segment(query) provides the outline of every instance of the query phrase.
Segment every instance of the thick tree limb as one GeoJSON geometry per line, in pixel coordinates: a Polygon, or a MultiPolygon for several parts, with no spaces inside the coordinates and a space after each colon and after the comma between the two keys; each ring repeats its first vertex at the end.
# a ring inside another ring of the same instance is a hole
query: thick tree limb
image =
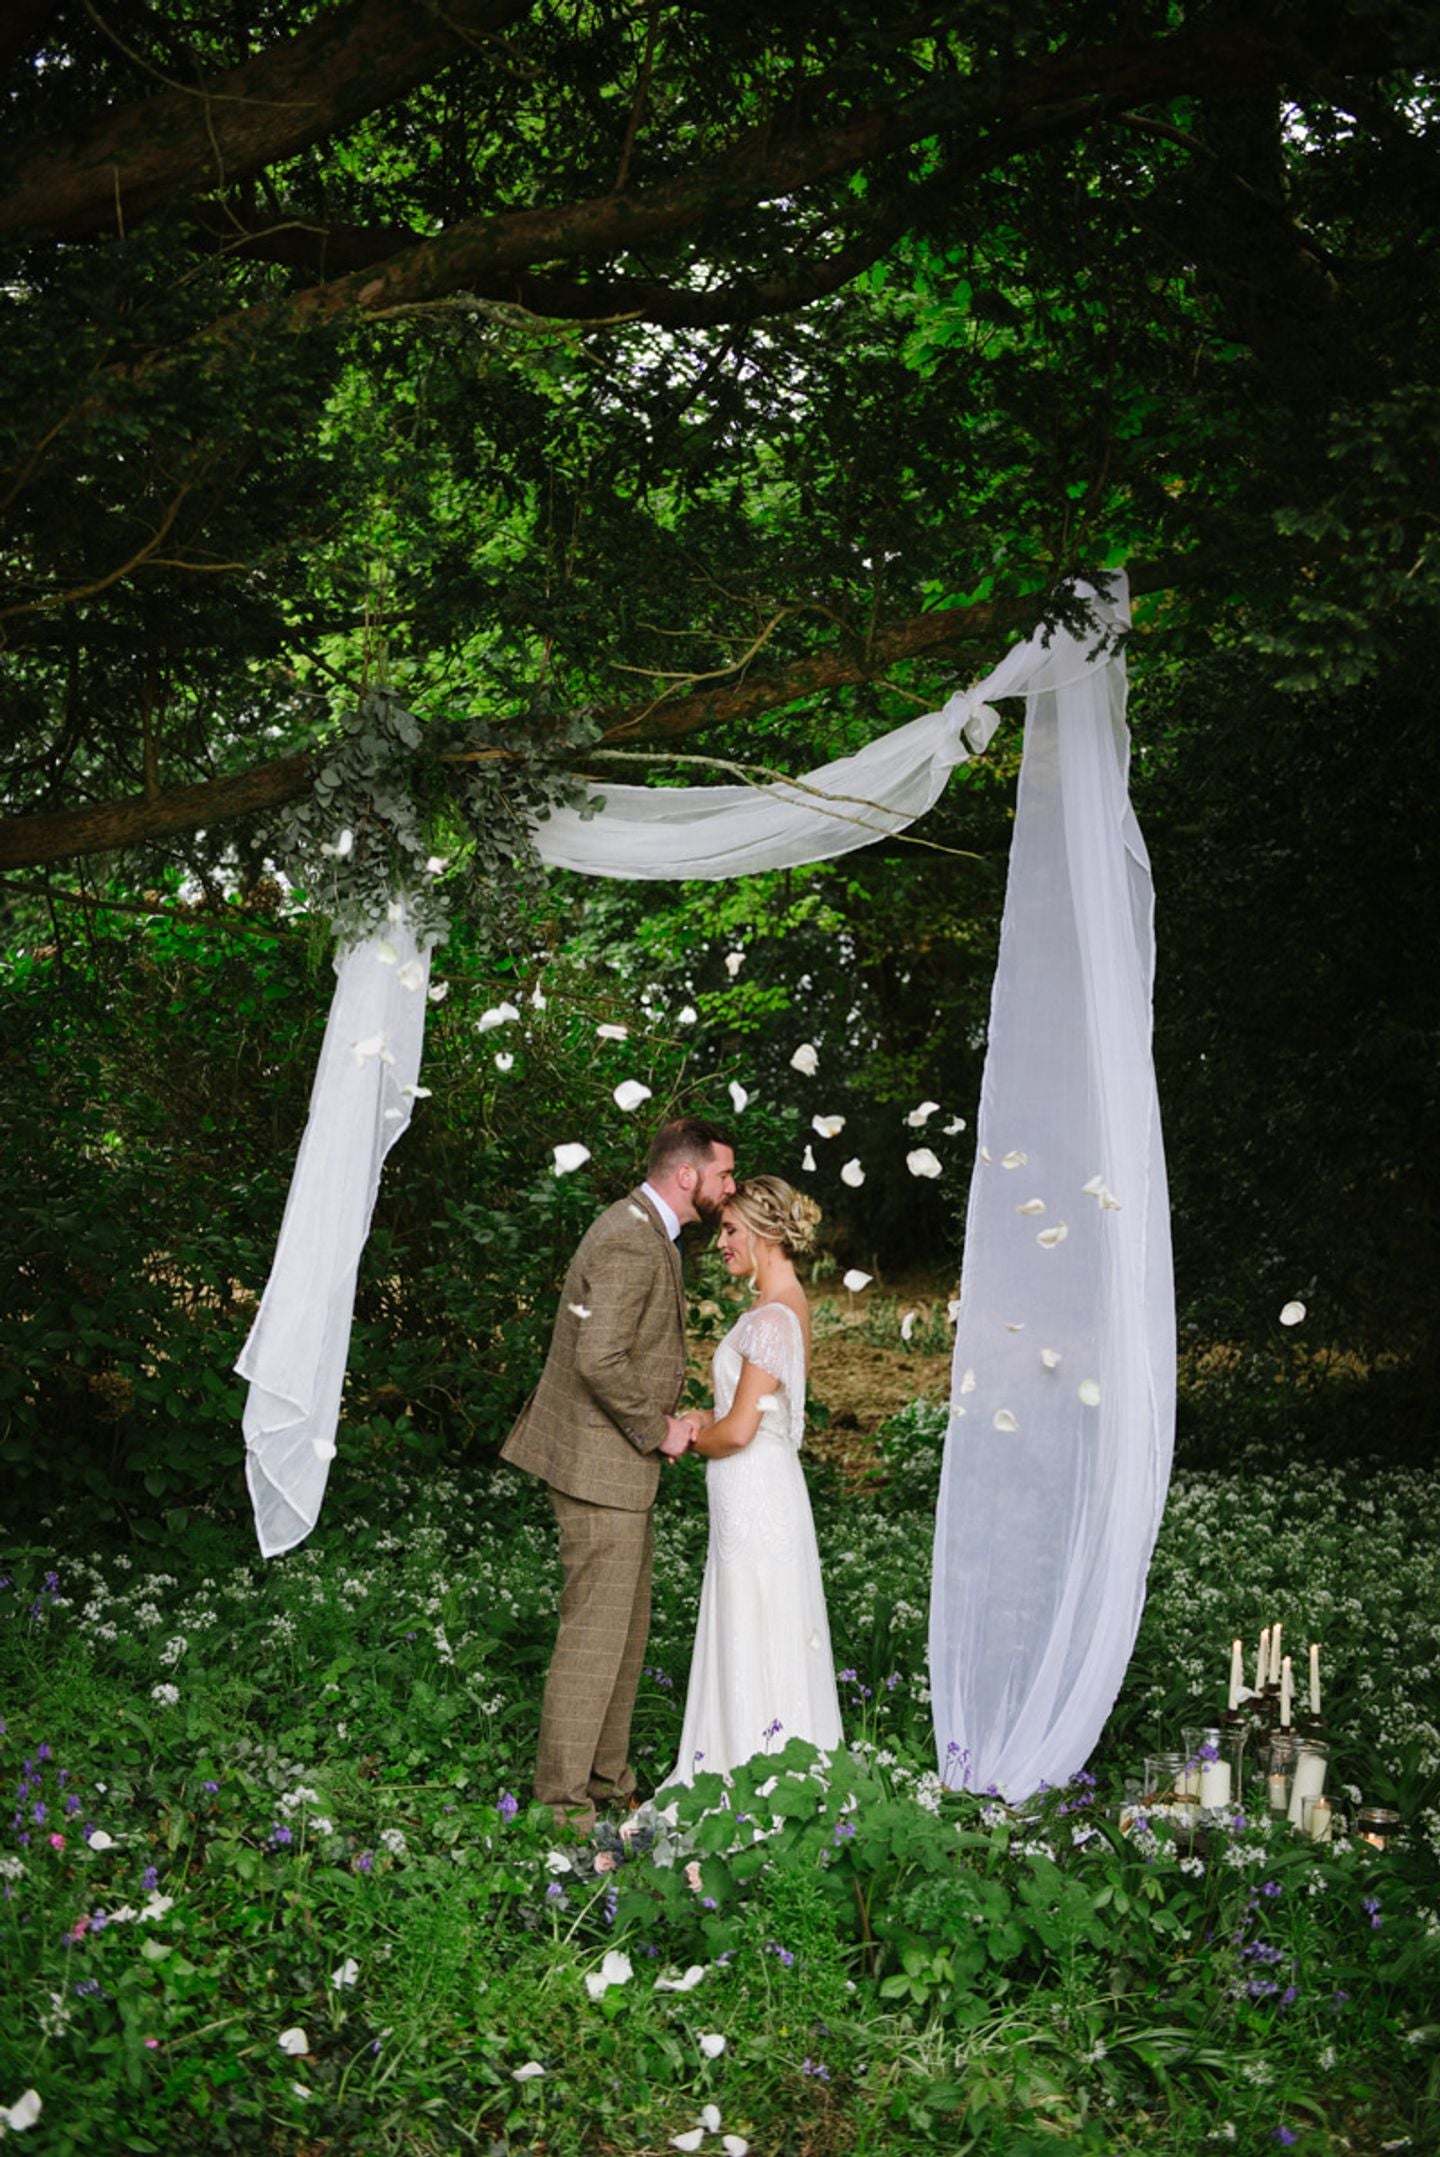
{"type": "Polygon", "coordinates": [[[0,821],[0,871],[31,867],[151,842],[280,806],[305,794],[311,783],[315,759],[305,750],[226,777],[69,810],[0,821]]]}
{"type": "MultiPolygon", "coordinates": [[[[193,89],[172,86],[113,112],[80,144],[56,147],[45,140],[20,144],[5,160],[6,181],[0,181],[0,232],[42,231],[52,238],[79,238],[116,228],[117,213],[127,226],[186,194],[213,191],[336,132],[402,96],[482,39],[529,13],[534,0],[454,0],[432,7],[415,0],[354,0],[351,6],[321,13],[308,29],[193,89]]],[[[53,10],[30,6],[28,12],[42,17],[53,10]]]]}

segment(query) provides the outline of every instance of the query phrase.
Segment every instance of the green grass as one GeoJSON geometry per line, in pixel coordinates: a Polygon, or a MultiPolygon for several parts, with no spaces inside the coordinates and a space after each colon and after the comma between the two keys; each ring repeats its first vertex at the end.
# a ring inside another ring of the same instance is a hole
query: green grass
{"type": "MultiPolygon", "coordinates": [[[[826,1767],[798,1747],[739,1776],[727,1807],[706,1781],[681,1805],[681,1846],[618,1845],[608,1872],[524,1803],[556,1590],[552,1529],[538,1491],[486,1467],[393,1477],[337,1467],[325,1524],[307,1548],[264,1567],[240,1518],[193,1516],[162,1544],[100,1539],[77,1510],[41,1523],[0,1594],[1,1768],[10,1800],[0,1818],[0,2106],[35,2088],[44,2106],[30,2146],[46,2150],[665,2152],[717,2108],[721,2132],[769,2152],[1146,2152],[1431,2149],[1439,2121],[1440,1592],[1433,1559],[1437,1480],[1406,1470],[1316,1471],[1303,1459],[1176,1479],[1133,1666],[1086,1782],[1021,1809],[940,1788],[923,1678],[927,1549],[941,1434],[936,1413],[919,1408],[891,1426],[885,1484],[858,1499],[821,1482],[815,1497],[850,1744],[826,1767]],[[1193,1855],[1157,1831],[1121,1834],[1118,1807],[1143,1757],[1223,1688],[1230,1638],[1280,1616],[1292,1642],[1324,1641],[1336,1796],[1398,1801],[1409,1832],[1383,1855],[1350,1838],[1319,1849],[1251,1813],[1193,1855]],[[620,1952],[631,1974],[594,1997],[587,1985],[620,1952]]],[[[636,1761],[653,1781],[674,1759],[705,1534],[701,1478],[681,1470],[667,1480],[658,1520],[656,1619],[636,1727],[636,1761]]]]}

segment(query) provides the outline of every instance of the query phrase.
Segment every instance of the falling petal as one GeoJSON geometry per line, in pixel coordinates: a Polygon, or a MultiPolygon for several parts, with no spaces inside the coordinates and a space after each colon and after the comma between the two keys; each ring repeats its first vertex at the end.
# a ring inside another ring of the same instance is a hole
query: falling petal
{"type": "Polygon", "coordinates": [[[1103,1176],[1097,1173],[1084,1183],[1081,1188],[1083,1194],[1098,1198],[1106,1186],[1103,1176]]]}
{"type": "Polygon", "coordinates": [[[958,1323],[961,1307],[959,1298],[948,1300],[947,1307],[947,1321],[953,1325],[958,1323]]]}
{"type": "Polygon", "coordinates": [[[1038,1216],[1043,1215],[1046,1209],[1044,1200],[1034,1197],[1019,1205],[1015,1209],[1018,1214],[1030,1216],[1038,1216]]]}
{"type": "Polygon", "coordinates": [[[1024,1329],[1024,1321],[1007,1321],[1005,1324],[1005,1329],[1012,1334],[1017,1334],[1024,1329]]]}
{"type": "Polygon", "coordinates": [[[748,1104],[750,1097],[746,1089],[740,1082],[731,1080],[728,1086],[728,1091],[736,1113],[742,1113],[748,1104]]]}
{"type": "Polygon", "coordinates": [[[650,1218],[643,1209],[631,1203],[628,1208],[630,1215],[640,1221],[646,1221],[650,1218]]]}
{"type": "Polygon", "coordinates": [[[103,1852],[116,1847],[114,1840],[104,1829],[95,1829],[88,1838],[87,1847],[93,1852],[103,1852]]]}
{"type": "Polygon", "coordinates": [[[724,2035],[717,2033],[701,2034],[698,2040],[700,2048],[708,2059],[718,2058],[727,2048],[727,2040],[724,2035]]]}
{"type": "Polygon", "coordinates": [[[1062,1220],[1054,1226],[1041,1231],[1036,1235],[1036,1241],[1043,1249],[1054,1249],[1068,1237],[1068,1228],[1062,1220]]]}
{"type": "Polygon", "coordinates": [[[1120,1210],[1121,1203],[1107,1187],[1103,1187],[1099,1195],[1099,1205],[1101,1210],[1120,1210]]]}
{"type": "Polygon", "coordinates": [[[514,1005],[507,1001],[486,1010],[477,1022],[477,1031],[483,1033],[494,1029],[504,1024],[520,1020],[520,1013],[514,1005]]]}
{"type": "Polygon", "coordinates": [[[835,1137],[844,1129],[846,1120],[844,1115],[818,1115],[812,1119],[812,1129],[820,1138],[827,1139],[835,1137]]]}
{"type": "Polygon", "coordinates": [[[632,1111],[651,1097],[651,1090],[641,1082],[632,1079],[624,1081],[614,1089],[613,1098],[620,1109],[626,1112],[632,1111]]]}
{"type": "Polygon", "coordinates": [[[400,1089],[402,1096],[414,1100],[432,1098],[432,1089],[417,1084],[404,1086],[400,1089]]]}
{"type": "Polygon", "coordinates": [[[1298,1301],[1290,1301],[1284,1305],[1279,1315],[1279,1320],[1282,1325],[1290,1327],[1300,1324],[1307,1315],[1305,1303],[1298,1301]]]}
{"type": "Polygon", "coordinates": [[[391,1107],[384,1110],[383,1115],[383,1120],[400,1120],[403,1113],[400,1109],[391,1107]]]}
{"type": "Polygon", "coordinates": [[[406,908],[403,899],[392,899],[387,905],[387,919],[391,925],[400,925],[405,919],[406,908]]]}
{"type": "Polygon", "coordinates": [[[384,1030],[351,1044],[351,1052],[358,1066],[376,1057],[386,1058],[388,1039],[384,1030]]]}
{"type": "Polygon", "coordinates": [[[628,1026],[619,1024],[606,1023],[596,1026],[597,1038],[618,1041],[628,1040],[629,1032],[628,1026]]]}
{"type": "Polygon", "coordinates": [[[919,1314],[916,1310],[912,1309],[904,1313],[900,1322],[900,1331],[902,1340],[908,1342],[912,1337],[916,1320],[919,1314]]]}
{"type": "Polygon", "coordinates": [[[0,2117],[12,2132],[24,2132],[36,2123],[42,2110],[42,2100],[37,2090],[32,2087],[25,2090],[12,2106],[0,2107],[0,2117]]]}
{"type": "Polygon", "coordinates": [[[353,831],[347,828],[341,830],[337,837],[334,847],[334,853],[339,858],[345,858],[350,854],[353,848],[354,838],[353,831]]]}
{"type": "Polygon", "coordinates": [[[860,1188],[865,1180],[865,1171],[858,1158],[853,1158],[840,1169],[840,1176],[843,1183],[852,1188],[860,1188]]]}
{"type": "Polygon", "coordinates": [[[874,1277],[870,1274],[856,1269],[850,1269],[843,1275],[842,1284],[850,1293],[858,1293],[866,1288],[874,1277]]]}
{"type": "Polygon", "coordinates": [[[677,1024],[688,1026],[696,1024],[698,1020],[698,1013],[693,1005],[686,1004],[677,1015],[677,1024]]]}
{"type": "Polygon", "coordinates": [[[443,873],[448,866],[448,857],[430,856],[425,863],[425,873],[431,876],[437,876],[443,873]]]}
{"type": "Polygon", "coordinates": [[[812,1146],[807,1143],[802,1159],[802,1173],[815,1173],[817,1165],[812,1146]]]}
{"type": "Polygon", "coordinates": [[[742,950],[732,950],[726,954],[724,963],[728,975],[733,979],[737,976],[744,962],[745,954],[742,950]]]}
{"type": "Polygon", "coordinates": [[[1013,1433],[1018,1431],[1019,1425],[1015,1416],[1009,1409],[1003,1408],[996,1412],[992,1420],[993,1428],[1000,1432],[1013,1433]]]}
{"type": "Polygon", "coordinates": [[[907,1114],[905,1121],[910,1128],[922,1128],[932,1114],[937,1112],[940,1106],[938,1102],[927,1100],[907,1114]]]}
{"type": "Polygon", "coordinates": [[[572,1303],[567,1306],[567,1310],[579,1320],[587,1320],[592,1314],[591,1308],[579,1303],[572,1303]]]}
{"type": "Polygon", "coordinates": [[[954,1116],[945,1128],[945,1135],[955,1135],[963,1131],[967,1127],[964,1117],[954,1116]]]}
{"type": "Polygon", "coordinates": [[[706,1973],[703,1965],[692,1965],[687,1968],[682,1977],[676,1979],[656,1978],[652,1989],[657,1992],[688,1993],[701,1983],[706,1973]]]}
{"type": "Polygon", "coordinates": [[[496,1053],[494,1060],[496,1069],[503,1073],[507,1072],[513,1068],[515,1059],[513,1053],[507,1052],[496,1053]]]}
{"type": "Polygon", "coordinates": [[[577,1170],[590,1158],[590,1150],[582,1144],[570,1143],[557,1146],[553,1149],[555,1173],[560,1176],[577,1170]]]}
{"type": "Polygon", "coordinates": [[[374,955],[379,963],[389,966],[399,965],[399,955],[395,946],[387,939],[380,942],[376,947],[374,955]]]}
{"type": "Polygon", "coordinates": [[[311,1440],[313,1450],[317,1459],[323,1462],[332,1461],[336,1456],[337,1449],[334,1441],[316,1437],[311,1440]]]}
{"type": "Polygon", "coordinates": [[[539,1012],[547,1009],[547,1000],[541,987],[537,984],[531,994],[529,1001],[532,1007],[539,1012]]]}
{"type": "Polygon", "coordinates": [[[700,2150],[705,2138],[705,2131],[703,2127],[698,2127],[670,2138],[670,2146],[683,2152],[694,2152],[700,2150]]]}
{"type": "Polygon", "coordinates": [[[1022,1150],[1013,1150],[1002,1156],[1000,1164],[1005,1170],[1011,1170],[1027,1164],[1028,1160],[1028,1154],[1022,1150]]]}
{"type": "Polygon", "coordinates": [[[737,2134],[731,2133],[722,2136],[722,2146],[726,2157],[747,2157],[750,2146],[746,2138],[737,2134]]]}
{"type": "Polygon", "coordinates": [[[544,2076],[546,2071],[539,2062],[531,2060],[512,2072],[512,2079],[518,2082],[525,2082],[544,2076]]]}
{"type": "Polygon", "coordinates": [[[992,1157],[987,1147],[982,1145],[980,1149],[980,1159],[987,1165],[991,1165],[992,1161],[992,1157]]]}
{"type": "Polygon", "coordinates": [[[943,1172],[941,1163],[931,1149],[919,1148],[909,1152],[906,1157],[907,1168],[913,1176],[927,1178],[938,1178],[943,1172]]]}
{"type": "Polygon", "coordinates": [[[1078,1397],[1083,1404],[1092,1407],[1098,1406],[1101,1398],[1101,1391],[1098,1381],[1091,1379],[1084,1379],[1077,1388],[1078,1397]]]}
{"type": "Polygon", "coordinates": [[[425,984],[425,969],[418,960],[411,960],[399,968],[397,978],[400,985],[409,992],[418,992],[425,984]]]}
{"type": "Polygon", "coordinates": [[[448,996],[450,984],[447,980],[434,985],[428,990],[427,995],[429,1001],[437,1003],[442,1002],[448,996]]]}
{"type": "Polygon", "coordinates": [[[790,1059],[790,1067],[808,1077],[816,1076],[818,1068],[818,1052],[812,1044],[802,1043],[794,1052],[790,1059]]]}
{"type": "Polygon", "coordinates": [[[1061,1360],[1060,1354],[1052,1349],[1044,1348],[1040,1353],[1042,1363],[1046,1369],[1053,1370],[1059,1367],[1061,1360]]]}
{"type": "Polygon", "coordinates": [[[353,1987],[358,1980],[360,1967],[355,1957],[348,1957],[331,1974],[331,1986],[336,1989],[345,1989],[353,1987]]]}
{"type": "Polygon", "coordinates": [[[973,1392],[976,1386],[976,1379],[973,1368],[967,1368],[962,1377],[958,1389],[959,1394],[967,1395],[973,1392]]]}
{"type": "Polygon", "coordinates": [[[304,2084],[297,2082],[291,2082],[290,2087],[294,2095],[303,2100],[308,2101],[313,2098],[314,2092],[304,2084]]]}
{"type": "Polygon", "coordinates": [[[716,2134],[720,2132],[722,2117],[718,2106],[712,2102],[705,2105],[698,2117],[698,2122],[708,2133],[716,2134]]]}
{"type": "Polygon", "coordinates": [[[309,2040],[302,2026],[292,2026],[280,2034],[278,2041],[279,2048],[289,2056],[301,2056],[309,2051],[309,2040]]]}

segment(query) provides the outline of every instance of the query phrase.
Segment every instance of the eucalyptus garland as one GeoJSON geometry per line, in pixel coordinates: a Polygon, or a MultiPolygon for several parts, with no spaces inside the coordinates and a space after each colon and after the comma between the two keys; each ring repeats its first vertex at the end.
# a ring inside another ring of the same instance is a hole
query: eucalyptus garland
{"type": "Polygon", "coordinates": [[[522,895],[537,888],[546,874],[534,847],[534,827],[560,805],[592,812],[596,805],[570,767],[574,754],[599,731],[586,714],[533,714],[530,724],[497,728],[485,722],[427,725],[388,686],[367,687],[335,738],[321,750],[311,796],[284,811],[274,832],[274,849],[286,873],[345,946],[384,931],[400,901],[420,946],[434,946],[447,938],[452,907],[468,891],[484,899],[477,911],[503,941],[522,895]]]}

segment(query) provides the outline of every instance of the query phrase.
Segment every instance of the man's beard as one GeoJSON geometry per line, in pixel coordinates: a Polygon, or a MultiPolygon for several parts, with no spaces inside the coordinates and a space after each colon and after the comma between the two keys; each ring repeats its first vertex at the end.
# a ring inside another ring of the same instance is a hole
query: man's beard
{"type": "Polygon", "coordinates": [[[720,1195],[703,1194],[697,1189],[692,1199],[699,1222],[708,1228],[715,1228],[718,1224],[726,1202],[720,1195]]]}

